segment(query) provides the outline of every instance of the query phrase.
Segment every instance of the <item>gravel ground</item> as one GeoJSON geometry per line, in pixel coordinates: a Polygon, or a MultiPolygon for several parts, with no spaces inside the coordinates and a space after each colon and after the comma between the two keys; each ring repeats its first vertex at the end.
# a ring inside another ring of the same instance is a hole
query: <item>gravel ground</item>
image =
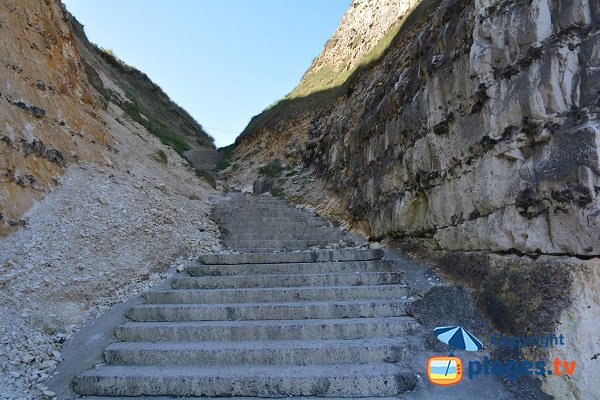
{"type": "Polygon", "coordinates": [[[104,115],[116,144],[114,153],[107,165],[89,164],[72,165],[61,179],[60,185],[26,214],[27,225],[11,235],[0,240],[0,399],[52,398],[44,383],[59,361],[62,343],[87,320],[103,313],[113,304],[121,302],[161,281],[169,268],[202,253],[219,251],[218,232],[215,224],[208,218],[211,206],[209,196],[217,193],[190,170],[179,156],[161,144],[141,127],[124,118],[119,109],[114,108],[104,115]],[[167,164],[155,155],[160,148],[167,154],[167,164]]]}

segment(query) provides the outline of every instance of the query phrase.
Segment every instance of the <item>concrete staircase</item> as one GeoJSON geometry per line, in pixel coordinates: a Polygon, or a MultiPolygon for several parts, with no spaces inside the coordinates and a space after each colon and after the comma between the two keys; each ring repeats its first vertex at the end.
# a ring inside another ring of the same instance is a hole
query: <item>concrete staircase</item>
{"type": "Polygon", "coordinates": [[[249,196],[233,193],[215,207],[214,216],[218,222],[225,237],[223,244],[228,247],[244,253],[269,253],[279,251],[308,249],[312,247],[321,247],[341,242],[349,247],[363,240],[357,235],[344,234],[340,229],[332,229],[331,225],[313,212],[290,206],[281,199],[263,196],[249,196]]]}
{"type": "Polygon", "coordinates": [[[342,242],[349,245],[360,240],[344,233],[313,213],[290,207],[281,200],[269,197],[255,197],[234,193],[226,196],[215,206],[215,215],[225,233],[224,244],[240,253],[206,255],[172,280],[170,290],[151,291],[145,294],[146,303],[132,307],[126,312],[130,321],[116,329],[117,340],[105,350],[106,363],[77,376],[73,383],[74,390],[81,395],[112,397],[158,396],[173,397],[296,397],[302,400],[317,397],[342,398],[392,397],[413,389],[417,382],[416,373],[405,367],[412,356],[410,332],[418,327],[416,322],[405,313],[409,291],[400,272],[382,258],[384,251],[358,246],[333,249],[315,249],[310,247],[342,242]]]}
{"type": "Polygon", "coordinates": [[[208,148],[200,148],[198,149],[194,149],[184,152],[185,157],[197,168],[198,168],[214,175],[216,172],[216,168],[217,164],[221,161],[222,157],[221,153],[214,149],[208,148]]]}

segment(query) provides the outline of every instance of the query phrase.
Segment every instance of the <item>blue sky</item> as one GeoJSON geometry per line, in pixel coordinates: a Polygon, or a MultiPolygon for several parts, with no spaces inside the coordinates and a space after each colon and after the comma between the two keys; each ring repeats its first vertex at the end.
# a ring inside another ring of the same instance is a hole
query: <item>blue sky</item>
{"type": "Polygon", "coordinates": [[[176,102],[196,118],[215,139],[218,147],[230,144],[249,122],[250,118],[284,96],[296,86],[304,72],[335,30],[351,0],[101,0],[63,0],[69,10],[84,26],[88,38],[102,47],[112,49],[119,58],[144,72],[176,102]]]}

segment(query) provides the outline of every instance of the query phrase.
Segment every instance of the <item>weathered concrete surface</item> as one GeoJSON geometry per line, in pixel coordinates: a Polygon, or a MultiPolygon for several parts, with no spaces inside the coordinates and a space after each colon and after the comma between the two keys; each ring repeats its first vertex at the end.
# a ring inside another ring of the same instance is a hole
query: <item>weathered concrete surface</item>
{"type": "Polygon", "coordinates": [[[322,395],[351,397],[356,396],[392,396],[411,389],[415,386],[416,377],[410,373],[399,370],[397,366],[387,363],[360,365],[330,365],[314,367],[281,366],[223,367],[160,367],[150,366],[133,368],[129,366],[113,366],[84,373],[74,380],[75,390],[83,394],[93,394],[119,396],[169,395],[174,396],[237,396],[258,397],[317,396],[322,395]]]}
{"type": "Polygon", "coordinates": [[[148,304],[195,304],[212,302],[217,303],[256,303],[273,301],[284,302],[291,302],[296,300],[313,301],[346,301],[358,299],[383,299],[387,298],[394,299],[408,294],[408,286],[363,285],[365,286],[334,286],[324,287],[276,288],[213,290],[177,290],[155,291],[146,293],[145,298],[148,304]]]}
{"type": "Polygon", "coordinates": [[[361,249],[357,250],[342,249],[338,250],[325,250],[303,251],[288,253],[258,253],[250,254],[246,253],[238,254],[219,254],[200,256],[200,262],[206,264],[243,264],[288,263],[319,262],[337,262],[344,261],[377,260],[384,256],[382,250],[361,249]]]}
{"type": "Polygon", "coordinates": [[[169,341],[216,341],[220,340],[229,341],[258,340],[310,340],[325,339],[330,340],[359,339],[369,337],[398,337],[418,327],[411,317],[387,317],[385,318],[362,318],[295,320],[237,321],[209,321],[164,323],[154,322],[143,323],[137,322],[129,322],[117,328],[116,337],[120,340],[130,342],[169,341]]]}

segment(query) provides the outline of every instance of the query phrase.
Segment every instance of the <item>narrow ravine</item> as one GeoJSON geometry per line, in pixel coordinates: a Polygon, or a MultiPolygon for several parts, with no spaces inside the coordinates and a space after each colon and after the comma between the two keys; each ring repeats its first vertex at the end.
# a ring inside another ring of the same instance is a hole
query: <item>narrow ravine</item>
{"type": "MultiPolygon", "coordinates": [[[[292,206],[277,198],[234,192],[215,197],[214,217],[223,233],[222,242],[228,249],[217,253],[203,255],[180,272],[173,271],[172,277],[160,287],[147,292],[139,299],[116,310],[112,321],[115,336],[105,335],[103,358],[93,369],[69,370],[71,383],[59,374],[54,388],[64,396],[102,396],[106,398],[161,396],[172,398],[181,396],[247,398],[285,397],[390,398],[421,398],[454,399],[458,391],[432,385],[423,377],[427,357],[440,352],[439,346],[432,345],[431,322],[439,325],[478,320],[483,333],[488,328],[474,307],[463,304],[470,301],[465,291],[444,284],[439,279],[422,282],[426,267],[392,251],[369,245],[357,235],[348,233],[310,211],[292,206]],[[437,289],[446,290],[446,315],[439,315],[439,299],[429,293],[437,289]],[[433,306],[438,315],[422,312],[433,306]],[[461,311],[451,309],[462,302],[461,311]]],[[[463,399],[480,399],[482,392],[495,399],[541,398],[532,390],[528,397],[518,396],[498,380],[485,378],[464,383],[458,388],[463,399]]],[[[95,330],[105,332],[103,321],[95,330]]],[[[76,337],[75,342],[86,342],[86,338],[76,337]]],[[[478,358],[464,354],[465,361],[478,358]]],[[[92,330],[81,334],[91,336],[95,335],[92,330]]]]}

